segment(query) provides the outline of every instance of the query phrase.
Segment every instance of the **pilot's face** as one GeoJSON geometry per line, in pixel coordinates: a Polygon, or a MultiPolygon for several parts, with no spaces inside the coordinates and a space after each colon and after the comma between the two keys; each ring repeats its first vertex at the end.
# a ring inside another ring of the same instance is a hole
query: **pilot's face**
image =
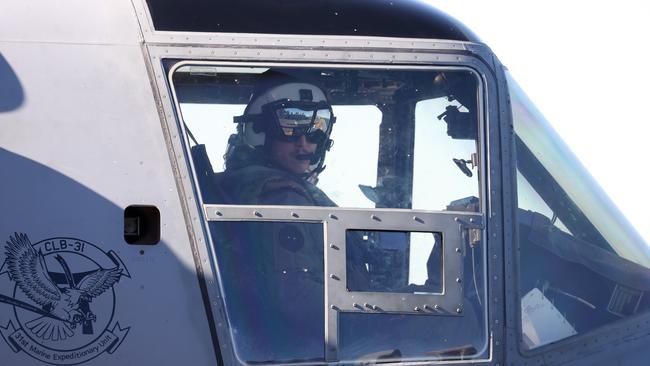
{"type": "Polygon", "coordinates": [[[271,145],[271,159],[276,165],[289,172],[295,174],[300,174],[308,172],[311,159],[318,145],[307,141],[304,135],[293,141],[285,141],[274,139],[271,145]]]}

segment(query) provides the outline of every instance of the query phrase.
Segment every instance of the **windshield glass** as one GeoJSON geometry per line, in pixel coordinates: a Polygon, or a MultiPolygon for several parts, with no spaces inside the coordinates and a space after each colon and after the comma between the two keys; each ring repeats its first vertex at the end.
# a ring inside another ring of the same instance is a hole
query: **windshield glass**
{"type": "Polygon", "coordinates": [[[531,349],[572,336],[638,313],[650,308],[650,296],[643,296],[650,288],[650,248],[597,184],[515,82],[509,78],[516,146],[520,261],[520,289],[522,317],[522,344],[525,349],[531,349]]]}

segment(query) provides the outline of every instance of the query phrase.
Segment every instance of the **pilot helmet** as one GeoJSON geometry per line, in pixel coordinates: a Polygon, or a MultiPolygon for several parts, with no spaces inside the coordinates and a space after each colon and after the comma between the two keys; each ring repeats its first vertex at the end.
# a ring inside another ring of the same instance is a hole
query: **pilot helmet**
{"type": "Polygon", "coordinates": [[[271,144],[274,139],[286,141],[293,141],[304,135],[308,142],[318,144],[315,153],[310,157],[310,168],[306,175],[315,176],[324,169],[324,161],[326,153],[332,145],[330,136],[335,119],[331,106],[323,90],[312,84],[291,79],[287,76],[279,77],[275,74],[272,81],[253,93],[243,115],[234,117],[234,122],[238,124],[237,129],[237,134],[231,137],[226,158],[228,163],[229,155],[240,153],[254,157],[258,160],[268,159],[271,144]]]}

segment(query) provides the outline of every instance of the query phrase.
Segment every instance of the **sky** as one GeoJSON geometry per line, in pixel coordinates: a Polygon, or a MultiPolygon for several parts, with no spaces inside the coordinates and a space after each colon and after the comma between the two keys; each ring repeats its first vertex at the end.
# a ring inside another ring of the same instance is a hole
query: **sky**
{"type": "Polygon", "coordinates": [[[491,48],[542,113],[619,208],[627,217],[645,239],[650,244],[650,226],[646,222],[650,206],[648,160],[650,153],[645,147],[650,146],[650,114],[644,107],[650,104],[650,41],[650,3],[640,0],[619,0],[614,2],[551,0],[542,1],[476,0],[425,0],[468,26],[491,48]]]}

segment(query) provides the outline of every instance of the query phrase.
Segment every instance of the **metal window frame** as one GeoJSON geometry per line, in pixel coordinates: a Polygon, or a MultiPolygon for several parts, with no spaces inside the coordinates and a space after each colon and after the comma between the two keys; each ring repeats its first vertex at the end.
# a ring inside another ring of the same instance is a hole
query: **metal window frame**
{"type": "Polygon", "coordinates": [[[177,185],[184,210],[199,279],[205,281],[204,295],[206,307],[214,322],[214,343],[216,351],[226,364],[239,363],[228,331],[228,321],[225,317],[217,265],[210,244],[210,235],[202,220],[202,204],[195,186],[192,165],[185,148],[190,146],[177,122],[178,109],[174,101],[173,91],[167,81],[167,72],[162,60],[188,60],[192,63],[214,62],[226,66],[267,66],[280,65],[286,67],[298,64],[311,67],[341,67],[419,69],[461,68],[473,70],[477,74],[482,92],[480,102],[481,139],[480,152],[484,158],[482,162],[480,195],[487,225],[483,237],[486,242],[489,236],[490,245],[485,245],[485,266],[487,273],[484,286],[487,290],[490,305],[486,307],[489,355],[487,359],[472,362],[489,362],[503,358],[503,326],[502,267],[503,233],[501,191],[499,160],[501,156],[501,126],[497,123],[506,109],[496,107],[496,99],[503,103],[503,94],[496,89],[495,60],[487,47],[472,43],[431,40],[388,39],[377,37],[337,37],[266,35],[262,37],[256,35],[196,34],[154,31],[156,36],[146,36],[143,51],[149,62],[153,89],[158,101],[163,131],[168,144],[171,162],[177,177],[177,185]],[[319,44],[318,48],[303,46],[319,44]],[[175,42],[183,37],[186,42],[175,42]]]}
{"type": "Polygon", "coordinates": [[[322,223],[324,227],[324,236],[325,326],[326,361],[338,362],[338,316],[340,312],[371,313],[393,313],[438,316],[462,316],[463,306],[463,268],[462,257],[465,245],[468,245],[469,230],[483,230],[483,214],[477,213],[443,211],[439,212],[415,210],[369,209],[275,206],[213,205],[203,205],[206,219],[210,222],[218,221],[269,222],[315,222],[322,223]],[[411,232],[437,232],[443,235],[443,294],[408,294],[404,293],[348,291],[346,287],[347,280],[346,267],[346,232],[351,229],[370,230],[395,230],[411,232]]]}

